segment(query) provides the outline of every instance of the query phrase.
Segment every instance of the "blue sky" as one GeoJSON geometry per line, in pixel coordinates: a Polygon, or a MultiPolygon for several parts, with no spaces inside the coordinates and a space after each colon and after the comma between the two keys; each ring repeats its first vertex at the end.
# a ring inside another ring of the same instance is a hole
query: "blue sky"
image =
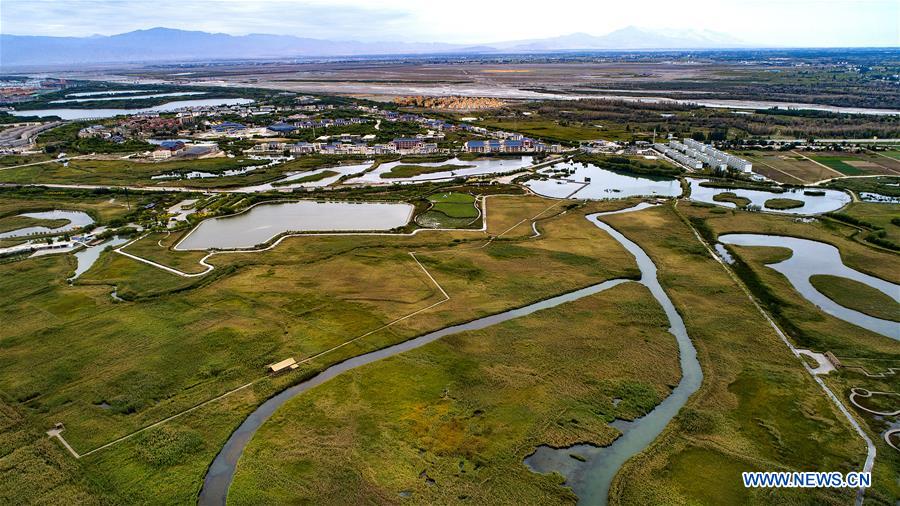
{"type": "Polygon", "coordinates": [[[630,25],[656,29],[684,30],[689,29],[718,31],[753,44],[789,46],[900,46],[900,0],[556,0],[550,3],[545,0],[461,0],[445,1],[411,0],[0,0],[0,33],[30,35],[81,36],[118,33],[159,26],[236,34],[257,33],[284,34],[338,40],[365,40],[473,43],[548,37],[576,32],[599,35],[630,25]]]}

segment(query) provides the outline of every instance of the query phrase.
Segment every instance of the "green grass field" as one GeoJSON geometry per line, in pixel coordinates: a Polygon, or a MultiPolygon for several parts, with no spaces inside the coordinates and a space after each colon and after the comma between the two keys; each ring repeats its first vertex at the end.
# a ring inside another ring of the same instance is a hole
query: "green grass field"
{"type": "MultiPolygon", "coordinates": [[[[213,256],[217,269],[203,278],[182,278],[108,251],[73,287],[64,282],[75,266],[70,255],[48,256],[0,265],[0,290],[13,295],[0,301],[0,320],[17,322],[0,330],[4,351],[0,372],[6,401],[26,418],[28,428],[38,435],[58,421],[66,424],[65,438],[81,453],[256,379],[265,378],[264,365],[291,355],[301,360],[441,300],[440,293],[407,253],[412,250],[452,297],[449,301],[305,364],[298,372],[261,382],[161,427],[80,460],[67,483],[87,483],[92,498],[107,497],[106,502],[192,502],[208,465],[232,429],[256,404],[309,372],[355,355],[444,326],[501,311],[613,277],[634,276],[633,260],[614,242],[597,238],[592,225],[569,213],[544,223],[546,238],[537,244],[513,232],[495,247],[472,249],[487,240],[483,232],[436,232],[407,237],[361,236],[295,237],[267,252],[213,256]],[[527,256],[496,254],[518,241],[527,256]],[[108,296],[113,286],[130,302],[115,302],[108,296]]],[[[65,450],[39,437],[20,450],[36,463],[11,468],[4,479],[38,487],[45,479],[37,470],[49,467],[58,455],[41,456],[43,446],[59,453],[65,450]]],[[[559,203],[533,197],[491,197],[497,221],[490,228],[505,227],[559,203]]],[[[156,237],[129,248],[151,257],[156,237]]],[[[163,238],[163,250],[174,238],[163,238]]]]}
{"type": "Polygon", "coordinates": [[[437,194],[429,196],[428,200],[433,203],[432,210],[442,213],[452,218],[473,219],[477,217],[479,212],[475,205],[475,197],[469,194],[452,192],[448,193],[437,194]]]}
{"type": "Polygon", "coordinates": [[[782,210],[799,208],[804,206],[804,202],[799,200],[786,198],[772,198],[774,199],[769,199],[764,202],[764,207],[768,209],[782,210]]]}
{"type": "Polygon", "coordinates": [[[418,350],[358,369],[289,402],[262,429],[245,452],[229,494],[230,504],[309,502],[355,503],[364,498],[390,502],[404,493],[415,503],[453,503],[463,496],[475,503],[528,503],[568,503],[574,498],[553,476],[533,474],[521,462],[538,444],[564,445],[586,441],[607,445],[617,433],[606,424],[616,418],[631,419],[650,410],[678,379],[677,348],[661,310],[644,286],[632,284],[483,330],[454,335],[418,350]],[[623,400],[613,407],[614,396],[623,400]],[[436,482],[429,486],[424,476],[436,482]]]}
{"type": "Polygon", "coordinates": [[[865,171],[862,170],[849,164],[845,160],[846,157],[836,156],[825,156],[815,155],[810,157],[816,161],[833,169],[845,175],[852,176],[865,174],[865,171]]]}
{"type": "Polygon", "coordinates": [[[733,192],[723,192],[717,194],[713,196],[713,200],[719,202],[729,202],[734,204],[739,207],[745,207],[751,203],[750,199],[743,197],[739,197],[733,192]]]}
{"type": "MultiPolygon", "coordinates": [[[[656,263],[662,283],[684,319],[704,371],[703,386],[650,449],[627,463],[612,485],[610,504],[703,504],[707,502],[770,504],[848,502],[853,494],[831,491],[746,490],[739,480],[740,471],[756,469],[860,469],[865,450],[841,415],[803,369],[747,298],[668,205],[637,213],[617,215],[604,218],[615,228],[642,246],[656,263]]],[[[712,217],[759,214],[734,211],[724,214],[709,214],[710,208],[679,205],[678,212],[702,213],[712,217]]],[[[890,490],[893,485],[883,481],[878,486],[890,490]]],[[[780,221],[792,223],[789,218],[775,216],[780,221]]]]}
{"type": "Polygon", "coordinates": [[[451,171],[474,167],[473,165],[463,165],[447,164],[435,166],[427,166],[411,164],[401,164],[394,167],[389,171],[382,173],[379,177],[386,179],[407,178],[425,174],[440,172],[451,171]]]}
{"type": "Polygon", "coordinates": [[[810,278],[810,282],[819,291],[839,304],[844,306],[878,318],[900,322],[900,305],[889,296],[862,283],[845,278],[827,275],[815,275],[810,278]]]}

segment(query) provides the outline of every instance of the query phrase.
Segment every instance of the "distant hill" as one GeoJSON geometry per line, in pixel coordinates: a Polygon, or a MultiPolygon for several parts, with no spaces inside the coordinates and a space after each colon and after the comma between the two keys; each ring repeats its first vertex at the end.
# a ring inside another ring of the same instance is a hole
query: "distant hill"
{"type": "Polygon", "coordinates": [[[430,43],[335,41],[283,35],[255,34],[236,36],[227,34],[159,28],[139,30],[111,36],[63,37],[0,35],[0,66],[57,65],[92,63],[159,62],[236,59],[447,53],[452,52],[479,53],[504,52],[530,52],[580,50],[702,49],[740,47],[740,41],[712,32],[683,31],[674,34],[629,27],[600,36],[579,33],[550,38],[474,45],[430,43]]]}
{"type": "Polygon", "coordinates": [[[584,33],[578,33],[551,38],[495,44],[498,49],[514,51],[551,51],[587,49],[605,50],[721,49],[725,48],[746,47],[744,43],[727,35],[709,31],[686,30],[673,32],[655,31],[633,27],[627,27],[602,36],[595,36],[584,33]]]}

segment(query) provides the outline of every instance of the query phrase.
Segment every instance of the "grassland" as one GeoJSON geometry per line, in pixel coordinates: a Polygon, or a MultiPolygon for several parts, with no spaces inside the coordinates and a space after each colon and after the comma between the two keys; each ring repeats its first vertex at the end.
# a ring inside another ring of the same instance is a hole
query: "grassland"
{"type": "Polygon", "coordinates": [[[723,192],[714,195],[712,200],[719,202],[729,202],[734,204],[739,207],[745,207],[751,203],[751,200],[745,197],[741,197],[737,196],[734,192],[723,192]]]}
{"type": "MultiPolygon", "coordinates": [[[[747,247],[731,247],[743,265],[738,269],[755,290],[757,296],[768,308],[799,347],[823,351],[829,350],[838,355],[869,357],[900,354],[900,346],[892,339],[876,334],[824,313],[796,292],[785,277],[765,265],[779,262],[789,257],[790,250],[779,248],[747,247]]],[[[714,214],[703,208],[694,206],[682,206],[682,211],[702,227],[707,227],[713,235],[729,233],[761,233],[799,237],[828,243],[838,248],[844,263],[850,267],[895,283],[900,282],[898,258],[895,254],[870,247],[851,238],[858,232],[856,228],[827,220],[805,223],[797,222],[782,216],[735,211],[725,214],[714,214]]]]}
{"type": "Polygon", "coordinates": [[[151,180],[151,176],[172,172],[180,173],[193,171],[220,172],[231,169],[235,169],[264,164],[264,161],[254,160],[232,159],[223,157],[197,160],[183,160],[153,163],[127,160],[100,160],[74,159],[70,161],[68,167],[58,164],[46,164],[0,171],[0,182],[32,184],[36,183],[59,184],[150,185],[164,186],[174,184],[170,180],[151,180]]]}
{"type": "MultiPolygon", "coordinates": [[[[865,448],[841,415],[801,367],[742,291],[696,239],[692,232],[669,206],[604,219],[646,250],[657,265],[659,278],[681,314],[697,349],[705,381],[675,420],[648,450],[625,464],[612,485],[610,504],[692,504],[697,503],[760,504],[845,503],[851,500],[852,493],[831,491],[745,490],[739,473],[746,470],[799,469],[809,470],[860,469],[865,448]]],[[[896,493],[887,467],[870,495],[896,493]]],[[[692,205],[678,206],[678,211],[694,210],[692,205]]]]}
{"type": "Polygon", "coordinates": [[[800,200],[785,198],[774,198],[765,200],[764,207],[768,209],[782,210],[799,208],[804,206],[804,202],[800,200]]]}
{"type": "Polygon", "coordinates": [[[794,184],[812,183],[837,177],[867,175],[900,175],[900,161],[880,153],[868,152],[855,153],[845,152],[779,151],[739,151],[736,153],[754,163],[754,171],[781,183],[794,184]]]}
{"type": "Polygon", "coordinates": [[[794,184],[804,184],[841,176],[842,174],[826,166],[820,165],[800,154],[792,152],[756,151],[749,152],[743,150],[737,154],[752,162],[754,171],[781,183],[794,184]]]}
{"type": "Polygon", "coordinates": [[[809,154],[808,156],[817,162],[827,166],[847,176],[868,175],[900,175],[900,161],[890,157],[871,152],[851,153],[832,152],[820,154],[809,154]]]}
{"type": "MultiPolygon", "coordinates": [[[[39,433],[57,422],[66,423],[65,438],[81,453],[254,380],[253,386],[80,460],[76,475],[87,483],[91,496],[105,498],[105,502],[193,502],[207,466],[233,428],[259,402],[289,384],[337,361],[457,322],[480,317],[614,277],[636,276],[632,259],[612,240],[596,236],[596,229],[576,214],[557,215],[541,223],[542,239],[537,242],[516,227],[538,213],[560,203],[532,197],[491,197],[492,212],[488,230],[515,228],[488,246],[484,232],[428,232],[411,236],[311,236],[290,238],[268,252],[214,256],[210,261],[218,268],[203,278],[182,278],[109,251],[72,287],[64,282],[74,266],[71,256],[48,256],[0,265],[0,289],[12,296],[0,300],[0,320],[17,322],[0,330],[4,351],[0,364],[5,400],[26,417],[29,430],[39,433]],[[289,356],[302,360],[369,332],[368,336],[306,363],[295,373],[275,378],[264,377],[264,365],[289,356]],[[385,328],[386,323],[440,301],[440,293],[408,254],[411,249],[452,298],[428,311],[385,328]],[[108,296],[112,285],[131,302],[115,302],[108,296]]],[[[45,479],[40,473],[65,451],[38,438],[20,451],[38,455],[41,465],[9,468],[2,480],[36,486],[45,479]],[[40,448],[53,448],[46,456],[40,448]]],[[[129,247],[149,256],[155,242],[151,239],[129,247]]],[[[170,262],[169,237],[164,239],[160,258],[170,262]]]]}
{"type": "MultiPolygon", "coordinates": [[[[600,127],[581,124],[567,124],[547,118],[488,118],[477,123],[481,126],[504,130],[509,130],[522,133],[529,136],[556,142],[570,143],[601,138],[613,140],[624,138],[624,129],[618,132],[600,127]]],[[[617,125],[617,129],[622,129],[621,125],[617,125]]]]}
{"type": "Polygon", "coordinates": [[[850,279],[827,275],[815,275],[810,278],[811,284],[820,292],[841,305],[875,317],[900,322],[900,305],[889,296],[862,283],[850,279]]]}
{"type": "Polygon", "coordinates": [[[567,445],[584,440],[607,445],[617,434],[608,424],[615,418],[632,419],[650,410],[678,379],[677,346],[666,330],[669,322],[645,287],[631,284],[487,329],[455,335],[425,347],[352,372],[288,403],[255,437],[241,461],[228,498],[231,504],[306,502],[353,503],[368,500],[394,502],[404,493],[415,503],[452,503],[464,498],[475,503],[555,504],[572,502],[573,497],[554,476],[533,474],[521,461],[538,444],[567,445]],[[613,407],[615,396],[623,400],[613,407]]]}
{"type": "Polygon", "coordinates": [[[0,218],[0,233],[6,232],[23,228],[40,226],[53,229],[64,226],[71,222],[66,219],[47,219],[35,218],[24,216],[9,216],[0,218]]]}
{"type": "Polygon", "coordinates": [[[440,172],[450,172],[466,168],[475,167],[472,165],[463,165],[447,164],[435,166],[429,166],[410,164],[401,164],[394,167],[389,171],[382,173],[380,177],[386,179],[407,178],[425,174],[440,172]]]}
{"type": "Polygon", "coordinates": [[[472,225],[480,215],[474,195],[465,193],[449,192],[430,195],[427,199],[431,204],[427,211],[416,217],[417,224],[432,228],[460,228],[472,225]]]}
{"type": "Polygon", "coordinates": [[[287,185],[310,182],[314,182],[338,175],[339,173],[335,171],[329,170],[325,170],[318,173],[306,176],[286,182],[282,183],[275,183],[275,186],[278,186],[282,184],[287,185]]]}
{"type": "Polygon", "coordinates": [[[900,243],[900,226],[894,220],[900,216],[900,204],[855,202],[846,207],[842,212],[855,218],[871,224],[877,227],[881,227],[885,234],[885,238],[893,242],[900,243]]]}

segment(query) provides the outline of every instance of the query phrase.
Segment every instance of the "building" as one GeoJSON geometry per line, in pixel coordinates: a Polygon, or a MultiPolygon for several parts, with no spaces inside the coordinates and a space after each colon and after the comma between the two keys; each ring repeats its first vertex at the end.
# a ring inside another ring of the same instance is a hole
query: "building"
{"type": "Polygon", "coordinates": [[[280,133],[289,133],[297,129],[297,127],[283,122],[279,122],[268,126],[267,129],[273,132],[280,133]]]}
{"type": "Polygon", "coordinates": [[[391,143],[397,151],[413,150],[421,146],[425,142],[421,139],[415,138],[398,138],[391,141],[391,143]]]}
{"type": "Polygon", "coordinates": [[[282,155],[288,147],[285,143],[274,141],[265,142],[259,143],[246,150],[245,153],[259,155],[282,155]]]}
{"type": "Polygon", "coordinates": [[[298,142],[300,143],[290,144],[286,147],[292,155],[297,155],[313,153],[318,150],[318,145],[316,144],[304,142],[298,142]]]}
{"type": "Polygon", "coordinates": [[[212,130],[219,133],[233,133],[246,130],[246,126],[242,124],[234,122],[229,122],[228,121],[217,124],[211,126],[212,130]]]}
{"type": "Polygon", "coordinates": [[[294,358],[291,357],[284,360],[268,365],[267,368],[268,372],[272,374],[277,374],[279,373],[297,369],[299,366],[294,358]]]}
{"type": "Polygon", "coordinates": [[[528,138],[523,138],[519,139],[505,139],[473,140],[467,141],[464,145],[465,151],[471,153],[518,153],[541,152],[548,151],[557,152],[562,149],[557,146],[551,146],[550,150],[544,143],[528,138]]]}

